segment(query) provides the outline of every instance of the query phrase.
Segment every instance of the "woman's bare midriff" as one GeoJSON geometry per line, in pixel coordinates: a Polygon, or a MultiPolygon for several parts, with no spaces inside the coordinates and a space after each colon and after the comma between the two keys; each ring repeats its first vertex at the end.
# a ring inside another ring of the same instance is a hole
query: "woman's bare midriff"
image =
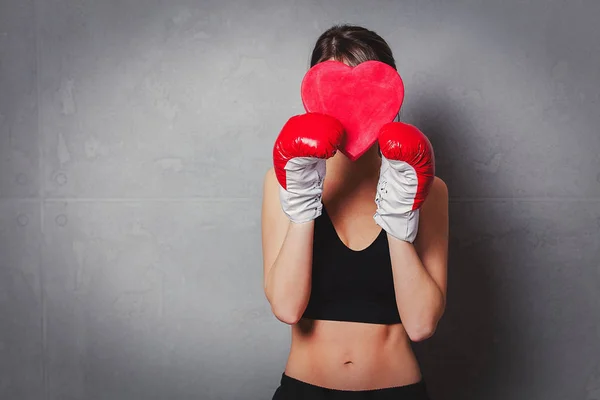
{"type": "Polygon", "coordinates": [[[401,324],[387,325],[302,319],[299,323],[292,327],[292,338],[291,349],[285,371],[286,375],[311,384],[332,389],[349,390],[367,390],[401,386],[421,381],[421,371],[411,347],[409,338],[401,324]]]}

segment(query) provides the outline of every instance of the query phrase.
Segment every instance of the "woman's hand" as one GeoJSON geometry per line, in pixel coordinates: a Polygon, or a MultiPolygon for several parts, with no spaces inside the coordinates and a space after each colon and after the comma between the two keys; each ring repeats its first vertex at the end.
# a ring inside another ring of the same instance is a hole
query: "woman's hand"
{"type": "Polygon", "coordinates": [[[374,219],[388,233],[388,237],[397,305],[406,332],[413,341],[421,341],[433,335],[439,320],[444,313],[447,281],[448,205],[448,196],[445,184],[434,176],[435,167],[433,150],[429,141],[416,127],[393,121],[382,128],[379,139],[382,156],[382,164],[376,200],[377,210],[374,219]]]}
{"type": "Polygon", "coordinates": [[[340,122],[334,118],[323,114],[313,113],[307,113],[290,118],[281,131],[274,145],[273,154],[274,168],[280,187],[280,199],[284,212],[293,223],[302,223],[312,221],[322,213],[322,204],[321,199],[325,172],[326,159],[331,157],[335,154],[342,139],[343,128],[340,122]]]}
{"type": "Polygon", "coordinates": [[[432,183],[434,179],[435,167],[433,150],[428,139],[414,126],[399,122],[394,122],[384,125],[380,132],[379,143],[382,155],[382,161],[376,199],[377,209],[374,219],[386,232],[397,239],[412,243],[417,236],[419,220],[419,210],[428,195],[432,183]]]}

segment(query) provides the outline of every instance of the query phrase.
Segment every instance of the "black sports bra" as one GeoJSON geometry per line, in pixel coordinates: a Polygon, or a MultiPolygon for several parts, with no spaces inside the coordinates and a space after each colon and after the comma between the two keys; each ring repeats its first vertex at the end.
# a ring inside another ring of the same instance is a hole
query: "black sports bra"
{"type": "Polygon", "coordinates": [[[322,214],[315,220],[314,233],[312,277],[312,284],[309,302],[302,318],[323,320],[346,321],[380,324],[392,324],[401,323],[395,296],[389,246],[386,234],[383,229],[375,240],[365,249],[358,251],[348,248],[340,239],[324,207],[322,214]]]}

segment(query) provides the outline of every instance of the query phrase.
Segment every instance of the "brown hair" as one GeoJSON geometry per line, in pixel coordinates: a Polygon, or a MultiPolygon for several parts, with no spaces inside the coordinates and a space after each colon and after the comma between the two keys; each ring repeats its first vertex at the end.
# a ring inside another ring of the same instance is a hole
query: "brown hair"
{"type": "Polygon", "coordinates": [[[378,34],[363,27],[345,24],[333,26],[322,34],[318,39],[313,50],[311,58],[311,67],[321,62],[331,59],[342,62],[354,67],[363,62],[371,60],[380,61],[389,65],[395,69],[397,69],[391,49],[384,39],[379,36],[378,34]]]}

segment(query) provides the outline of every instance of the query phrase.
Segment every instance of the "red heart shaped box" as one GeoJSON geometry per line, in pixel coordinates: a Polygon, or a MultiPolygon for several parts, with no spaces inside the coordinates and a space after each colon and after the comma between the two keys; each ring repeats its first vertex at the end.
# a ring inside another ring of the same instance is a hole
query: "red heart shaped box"
{"type": "Polygon", "coordinates": [[[379,131],[384,124],[392,122],[398,113],[402,105],[404,97],[404,87],[402,79],[396,70],[387,64],[377,61],[366,61],[355,67],[350,67],[343,63],[331,60],[320,63],[310,68],[302,80],[301,89],[302,102],[306,111],[326,114],[336,118],[342,123],[346,132],[339,150],[354,162],[367,151],[377,140],[379,131]]]}

